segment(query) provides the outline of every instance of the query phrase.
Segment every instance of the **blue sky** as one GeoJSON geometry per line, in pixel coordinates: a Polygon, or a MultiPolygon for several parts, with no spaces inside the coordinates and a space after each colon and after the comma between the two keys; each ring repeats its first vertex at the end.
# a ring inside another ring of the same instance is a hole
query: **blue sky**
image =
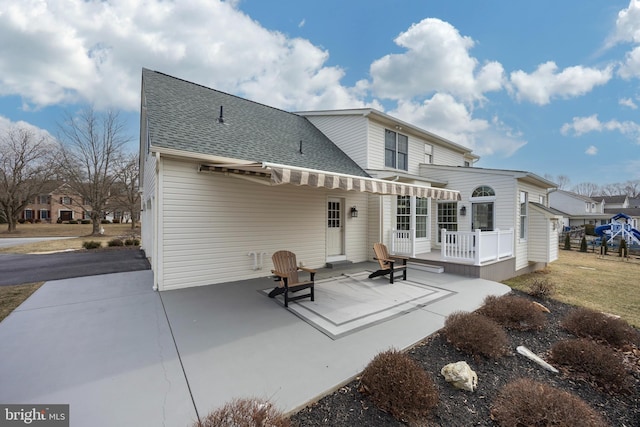
{"type": "Polygon", "coordinates": [[[585,182],[604,184],[640,179],[640,0],[510,2],[502,0],[460,0],[453,2],[417,0],[330,0],[316,1],[282,0],[183,0],[179,1],[147,0],[0,0],[0,130],[22,121],[54,135],[64,112],[74,112],[84,105],[121,110],[130,130],[134,150],[137,138],[141,67],[146,67],[290,111],[371,106],[473,149],[481,158],[478,167],[526,170],[542,175],[567,175],[573,185],[585,182]]]}

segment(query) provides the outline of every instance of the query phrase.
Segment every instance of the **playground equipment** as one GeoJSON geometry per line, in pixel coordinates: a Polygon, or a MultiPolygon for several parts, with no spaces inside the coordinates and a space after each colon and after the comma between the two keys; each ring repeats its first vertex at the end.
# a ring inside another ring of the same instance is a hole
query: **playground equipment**
{"type": "Polygon", "coordinates": [[[640,246],[640,231],[635,228],[633,228],[629,222],[632,218],[624,213],[619,213],[612,217],[609,223],[599,226],[594,229],[595,233],[602,238],[607,238],[607,243],[612,244],[616,237],[626,240],[628,246],[640,246]],[[624,219],[624,223],[620,221],[624,219]]]}

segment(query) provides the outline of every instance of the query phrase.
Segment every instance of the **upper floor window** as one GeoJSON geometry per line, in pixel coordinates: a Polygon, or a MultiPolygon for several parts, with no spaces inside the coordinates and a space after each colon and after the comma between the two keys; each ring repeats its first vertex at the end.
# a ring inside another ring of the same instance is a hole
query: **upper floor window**
{"type": "Polygon", "coordinates": [[[60,198],[60,203],[66,205],[70,205],[72,203],[72,199],[71,198],[67,196],[64,196],[60,198]]]}
{"type": "Polygon", "coordinates": [[[385,129],[385,166],[397,169],[408,170],[408,137],[393,131],[385,129]]]}
{"type": "Polygon", "coordinates": [[[495,192],[491,187],[482,185],[476,188],[473,192],[471,196],[472,197],[488,197],[495,196],[495,192]]]}
{"type": "Polygon", "coordinates": [[[48,204],[50,203],[50,199],[48,195],[41,195],[37,197],[37,203],[40,204],[48,204]]]}
{"type": "Polygon", "coordinates": [[[424,163],[428,164],[432,164],[433,162],[433,146],[429,144],[425,144],[424,147],[424,153],[425,151],[424,159],[424,163]]]}

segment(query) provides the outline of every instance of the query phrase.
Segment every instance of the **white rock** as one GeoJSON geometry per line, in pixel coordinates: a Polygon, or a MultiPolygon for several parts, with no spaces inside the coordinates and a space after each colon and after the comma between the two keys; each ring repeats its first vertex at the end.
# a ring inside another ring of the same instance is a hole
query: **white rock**
{"type": "Polygon", "coordinates": [[[556,373],[560,372],[556,368],[552,366],[538,356],[526,347],[524,346],[519,346],[516,348],[517,352],[535,362],[544,368],[552,372],[556,373]]]}
{"type": "Polygon", "coordinates": [[[477,382],[478,378],[476,374],[465,361],[460,361],[455,363],[451,363],[445,366],[441,369],[441,373],[447,382],[451,383],[456,388],[470,391],[474,391],[477,386],[477,382]]]}

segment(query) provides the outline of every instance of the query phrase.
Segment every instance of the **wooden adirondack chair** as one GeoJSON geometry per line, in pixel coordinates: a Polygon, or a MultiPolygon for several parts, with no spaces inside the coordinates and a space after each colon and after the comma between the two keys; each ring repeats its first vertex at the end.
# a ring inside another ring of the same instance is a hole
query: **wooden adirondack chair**
{"type": "Polygon", "coordinates": [[[297,266],[296,258],[295,254],[289,251],[282,250],[274,253],[272,259],[274,266],[272,273],[276,276],[279,282],[278,286],[269,293],[269,297],[273,298],[280,294],[284,294],[284,306],[288,307],[288,302],[310,297],[311,301],[314,301],[314,279],[316,272],[315,270],[297,266]],[[304,271],[309,273],[310,277],[310,281],[301,281],[297,271],[304,271]],[[309,292],[302,295],[290,296],[289,293],[294,293],[309,288],[309,292]]]}
{"type": "Polygon", "coordinates": [[[402,279],[407,280],[407,260],[410,258],[399,256],[395,256],[389,255],[387,248],[383,243],[375,243],[374,246],[375,258],[379,263],[380,269],[370,274],[368,278],[372,278],[389,274],[390,283],[393,284],[396,272],[402,272],[402,279]],[[399,265],[395,264],[399,262],[403,263],[399,265]]]}

